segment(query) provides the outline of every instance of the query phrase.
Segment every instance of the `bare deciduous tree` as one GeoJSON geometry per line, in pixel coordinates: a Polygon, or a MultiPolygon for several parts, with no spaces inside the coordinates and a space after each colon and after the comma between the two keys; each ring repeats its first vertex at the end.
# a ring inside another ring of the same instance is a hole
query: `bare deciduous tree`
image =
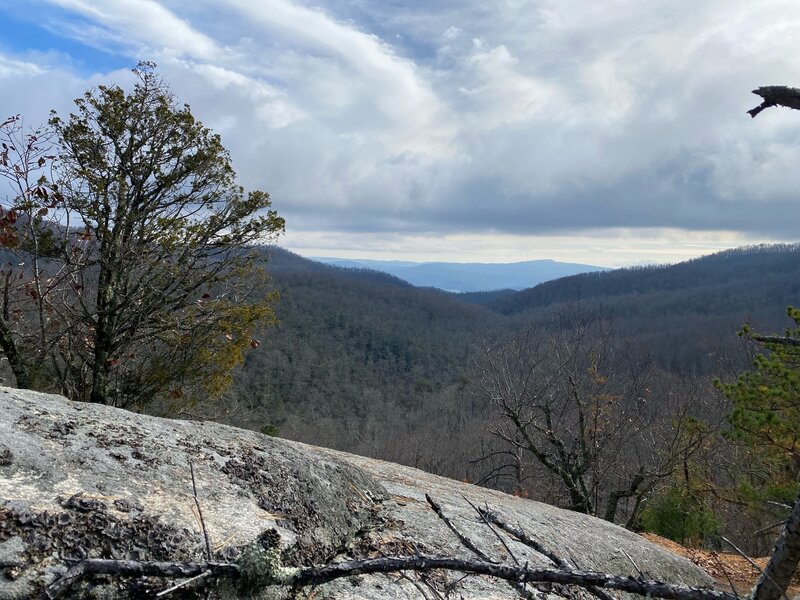
{"type": "Polygon", "coordinates": [[[670,476],[684,458],[699,447],[707,431],[690,417],[688,400],[677,395],[650,361],[635,355],[614,337],[608,322],[596,314],[587,314],[573,308],[558,313],[549,327],[522,332],[507,340],[486,346],[474,385],[476,390],[496,408],[496,419],[490,431],[501,443],[491,454],[511,460],[500,464],[510,468],[521,487],[526,463],[535,462],[553,475],[566,499],[567,508],[616,521],[622,500],[632,499],[626,520],[632,524],[639,512],[643,498],[659,481],[670,476]]]}

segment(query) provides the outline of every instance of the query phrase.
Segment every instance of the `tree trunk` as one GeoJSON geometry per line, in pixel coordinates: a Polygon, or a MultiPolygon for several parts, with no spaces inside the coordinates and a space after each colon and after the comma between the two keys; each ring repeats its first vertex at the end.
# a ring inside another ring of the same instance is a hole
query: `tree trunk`
{"type": "Polygon", "coordinates": [[[792,576],[795,572],[800,561],[800,495],[796,500],[786,523],[778,539],[770,560],[750,595],[753,600],[779,600],[784,597],[792,576]]]}
{"type": "Polygon", "coordinates": [[[108,257],[100,266],[96,306],[97,314],[95,323],[94,348],[94,362],[92,366],[92,381],[89,399],[90,403],[112,404],[109,389],[110,372],[116,319],[114,314],[117,292],[116,286],[120,273],[115,273],[116,261],[115,242],[111,234],[106,233],[112,239],[104,239],[101,245],[100,254],[108,257]]]}
{"type": "Polygon", "coordinates": [[[610,493],[606,506],[604,520],[614,523],[618,509],[619,502],[624,498],[629,498],[637,495],[639,488],[645,481],[644,467],[641,467],[637,473],[633,478],[627,490],[616,490],[610,493]]]}
{"type": "Polygon", "coordinates": [[[4,318],[0,318],[0,346],[8,361],[16,380],[16,386],[19,388],[29,388],[31,384],[31,378],[27,368],[19,355],[8,321],[4,318]]]}

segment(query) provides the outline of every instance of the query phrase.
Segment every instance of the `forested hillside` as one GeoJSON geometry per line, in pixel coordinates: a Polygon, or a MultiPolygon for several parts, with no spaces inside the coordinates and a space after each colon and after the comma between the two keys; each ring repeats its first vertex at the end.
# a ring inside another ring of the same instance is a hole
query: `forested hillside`
{"type": "Polygon", "coordinates": [[[611,315],[614,328],[630,351],[653,357],[660,367],[680,375],[700,375],[708,382],[712,376],[728,377],[747,366],[749,360],[736,333],[746,320],[765,330],[781,330],[786,306],[800,297],[800,249],[796,246],[770,246],[725,252],[672,266],[635,268],[564,278],[515,294],[451,294],[413,287],[389,275],[370,270],[339,268],[310,261],[278,248],[273,248],[268,268],[281,297],[276,308],[280,324],[260,335],[264,346],[249,355],[234,392],[241,406],[232,418],[238,424],[257,429],[266,426],[276,427],[280,435],[409,463],[460,478],[468,469],[464,463],[485,429],[488,407],[469,387],[481,363],[476,354],[485,343],[532,327],[547,328],[549,315],[574,302],[611,315]]]}
{"type": "Polygon", "coordinates": [[[365,269],[346,269],[309,261],[278,248],[272,248],[268,268],[281,298],[277,306],[278,325],[263,333],[264,345],[256,352],[248,353],[245,367],[237,382],[237,395],[246,406],[235,416],[236,422],[257,429],[265,425],[275,425],[281,434],[315,443],[326,444],[375,455],[405,457],[406,448],[394,435],[423,435],[428,427],[439,428],[445,420],[464,420],[463,389],[475,339],[496,334],[504,319],[488,309],[464,302],[439,291],[415,288],[389,275],[365,269]]]}
{"type": "Polygon", "coordinates": [[[736,338],[732,336],[746,321],[762,330],[779,330],[785,327],[785,307],[800,298],[800,245],[772,245],[734,249],[674,265],[625,268],[605,273],[590,273],[554,280],[524,291],[501,297],[487,305],[498,312],[527,321],[536,320],[544,312],[560,304],[578,302],[601,307],[614,321],[619,332],[638,341],[666,368],[680,373],[701,374],[718,374],[719,364],[735,357],[736,338]]]}
{"type": "Polygon", "coordinates": [[[787,244],[737,248],[672,265],[623,268],[608,272],[597,272],[575,275],[547,282],[498,300],[491,307],[505,314],[513,314],[559,302],[567,302],[581,299],[589,301],[611,300],[615,298],[669,293],[675,294],[669,303],[678,311],[689,307],[704,308],[707,313],[734,310],[748,302],[774,302],[773,291],[795,293],[800,287],[797,275],[800,271],[800,244],[787,244]]]}

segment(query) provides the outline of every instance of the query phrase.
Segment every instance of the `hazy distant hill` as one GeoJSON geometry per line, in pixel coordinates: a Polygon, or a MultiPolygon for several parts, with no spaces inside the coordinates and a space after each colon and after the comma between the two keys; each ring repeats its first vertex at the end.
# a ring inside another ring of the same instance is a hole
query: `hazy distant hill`
{"type": "Polygon", "coordinates": [[[320,258],[312,258],[317,261],[343,267],[367,268],[389,273],[419,287],[433,287],[444,290],[458,292],[472,292],[508,289],[520,290],[534,286],[542,282],[580,273],[609,270],[603,267],[581,264],[559,262],[551,260],[538,260],[510,263],[468,263],[388,261],[360,259],[320,258]]]}

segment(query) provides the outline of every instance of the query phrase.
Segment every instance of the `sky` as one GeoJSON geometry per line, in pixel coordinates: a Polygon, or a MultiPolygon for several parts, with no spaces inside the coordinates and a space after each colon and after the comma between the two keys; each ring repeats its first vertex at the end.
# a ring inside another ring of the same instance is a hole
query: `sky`
{"type": "Polygon", "coordinates": [[[221,134],[243,186],[268,191],[288,226],[280,244],[303,255],[427,261],[507,262],[545,258],[607,266],[673,262],[735,246],[797,240],[800,210],[800,112],[773,107],[752,120],[745,111],[761,103],[750,91],[761,85],[800,85],[800,4],[795,0],[668,0],[493,0],[335,0],[0,0],[0,117],[21,113],[30,126],[44,122],[51,108],[68,115],[73,99],[97,84],[131,85],[130,68],[140,60],[153,60],[175,94],[205,124],[221,134]]]}

